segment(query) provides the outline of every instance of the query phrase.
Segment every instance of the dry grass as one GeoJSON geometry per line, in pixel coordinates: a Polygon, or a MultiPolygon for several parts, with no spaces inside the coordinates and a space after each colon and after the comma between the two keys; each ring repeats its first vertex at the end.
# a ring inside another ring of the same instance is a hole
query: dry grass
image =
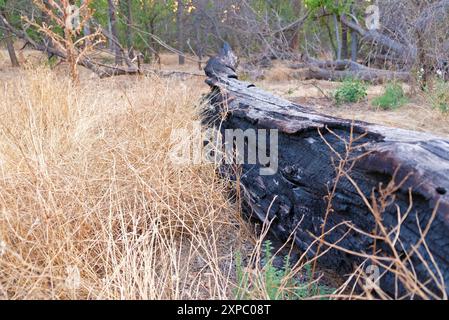
{"type": "MultiPolygon", "coordinates": [[[[234,299],[237,284],[234,252],[243,255],[251,298],[266,299],[272,291],[265,282],[266,268],[261,265],[261,254],[266,228],[257,239],[240,217],[240,207],[228,198],[229,183],[217,177],[215,165],[192,165],[180,167],[170,162],[171,134],[173,129],[190,127],[198,116],[198,102],[202,94],[208,91],[202,80],[193,78],[188,81],[150,77],[118,77],[102,80],[94,79],[87,71],[82,73],[82,84],[77,87],[71,85],[63,65],[52,71],[45,68],[13,69],[0,57],[1,80],[0,97],[0,299],[234,299]]],[[[317,102],[318,108],[330,108],[314,84],[281,80],[277,83],[266,81],[261,85],[293,100],[305,99],[309,102],[317,102]]],[[[301,258],[280,281],[279,294],[289,293],[299,289],[291,287],[292,279],[302,276],[307,261],[303,252],[301,258]]],[[[371,290],[362,296],[353,295],[345,282],[333,298],[372,299],[371,290]]],[[[360,116],[368,117],[374,112],[361,105],[354,109],[331,109],[325,111],[348,113],[360,110],[360,116]]],[[[410,125],[410,120],[425,121],[416,111],[403,115],[399,126],[410,125]]],[[[377,122],[396,121],[399,117],[378,111],[382,116],[377,122]]],[[[332,89],[333,83],[319,83],[325,93],[332,89]]],[[[168,56],[168,67],[176,68],[173,56],[168,56]]],[[[421,107],[432,116],[444,121],[437,113],[421,107]]],[[[364,275],[355,274],[351,278],[364,279],[364,275]]],[[[382,89],[375,87],[370,89],[374,93],[382,89]]]]}
{"type": "MultiPolygon", "coordinates": [[[[179,65],[178,56],[174,54],[170,53],[160,53],[161,65],[155,64],[152,66],[155,68],[160,68],[167,71],[180,71],[193,73],[198,74],[203,74],[203,71],[199,69],[198,63],[196,62],[198,59],[197,57],[187,54],[184,65],[179,65]]],[[[209,57],[204,57],[202,63],[202,68],[204,68],[207,61],[209,57]]]]}
{"type": "Polygon", "coordinates": [[[267,70],[264,74],[264,77],[265,81],[270,82],[279,82],[293,80],[297,75],[295,70],[293,70],[286,65],[278,61],[274,61],[272,67],[267,70]]]}
{"type": "Polygon", "coordinates": [[[404,239],[401,231],[404,223],[413,210],[413,204],[412,189],[409,190],[409,205],[407,209],[402,211],[397,206],[397,222],[395,226],[389,227],[384,224],[383,217],[387,209],[396,199],[396,194],[404,185],[410,177],[409,174],[400,181],[397,181],[397,170],[388,184],[384,186],[380,183],[378,187],[378,194],[373,190],[368,198],[350,175],[357,161],[368,154],[361,155],[356,158],[352,158],[355,143],[366,135],[353,136],[353,130],[347,140],[339,136],[328,128],[329,133],[340,138],[345,145],[345,150],[342,154],[338,153],[320,132],[321,138],[337,159],[334,163],[336,174],[334,185],[329,191],[326,201],[327,205],[317,253],[324,244],[328,247],[362,259],[363,261],[347,279],[345,283],[332,295],[336,298],[340,298],[370,300],[374,299],[391,300],[423,299],[448,300],[444,278],[427,243],[426,238],[437,214],[439,203],[435,206],[428,222],[423,227],[416,217],[416,225],[419,232],[416,242],[410,244],[410,239],[404,239]],[[357,234],[369,238],[373,241],[372,252],[350,250],[336,243],[330,243],[325,240],[327,219],[333,210],[332,205],[337,186],[344,177],[354,188],[375,222],[374,230],[362,230],[356,227],[351,220],[341,223],[357,234]],[[394,275],[394,292],[385,292],[380,286],[379,280],[387,274],[394,275]],[[366,274],[365,270],[371,272],[377,267],[378,274],[372,278],[366,274]],[[417,265],[425,267],[420,276],[415,273],[417,265]],[[380,249],[379,243],[384,243],[388,249],[380,249]],[[406,244],[411,245],[411,249],[406,249],[406,244]]]}
{"type": "Polygon", "coordinates": [[[155,78],[122,78],[87,82],[78,88],[72,87],[67,77],[58,76],[45,69],[22,71],[14,80],[2,82],[0,91],[0,238],[2,249],[0,260],[0,297],[6,299],[64,299],[68,298],[109,299],[160,299],[231,298],[233,282],[232,259],[234,250],[246,250],[242,239],[250,239],[241,235],[244,229],[238,222],[234,206],[226,197],[226,183],[218,180],[213,165],[177,167],[169,159],[171,129],[186,127],[196,118],[197,112],[192,106],[197,105],[201,92],[198,82],[188,85],[172,79],[168,81],[155,78]]]}
{"type": "MultiPolygon", "coordinates": [[[[46,55],[40,52],[26,48],[22,50],[24,43],[20,41],[13,43],[16,50],[16,54],[20,64],[33,64],[33,65],[45,63],[46,59],[46,55]]],[[[0,70],[4,69],[10,66],[10,62],[8,53],[6,49],[2,46],[0,46],[0,70]]]]}

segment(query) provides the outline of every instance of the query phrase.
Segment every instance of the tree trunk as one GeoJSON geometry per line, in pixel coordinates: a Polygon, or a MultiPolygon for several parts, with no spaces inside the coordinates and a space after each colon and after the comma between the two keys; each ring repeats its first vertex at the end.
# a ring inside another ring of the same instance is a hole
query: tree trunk
{"type": "MultiPolygon", "coordinates": [[[[351,29],[350,33],[351,37],[351,59],[353,62],[357,62],[358,50],[358,35],[356,31],[351,29]]],[[[352,5],[351,7],[351,14],[354,15],[355,15],[354,7],[352,5]]],[[[345,24],[345,26],[347,30],[347,26],[345,24]]]]}
{"type": "MultiPolygon", "coordinates": [[[[87,36],[91,34],[90,23],[91,22],[87,21],[86,22],[83,27],[83,30],[84,36],[87,36]]],[[[89,46],[90,44],[88,38],[86,41],[86,46],[89,46]]],[[[83,3],[87,0],[82,0],[82,4],[83,3]]]]}
{"type": "MultiPolygon", "coordinates": [[[[108,39],[108,43],[109,49],[113,54],[114,50],[114,41],[110,38],[112,37],[107,37],[108,39]]],[[[109,17],[107,21],[108,23],[108,27],[107,25],[108,30],[108,34],[111,35],[112,33],[111,21],[109,17]]],[[[109,15],[109,12],[108,13],[109,15]]]]}
{"type": "MultiPolygon", "coordinates": [[[[6,30],[4,32],[7,49],[10,59],[11,63],[13,67],[18,67],[20,66],[16,55],[12,36],[11,32],[7,29],[2,20],[1,18],[0,21],[0,27],[1,27],[6,30]]],[[[0,12],[2,13],[5,18],[6,16],[5,12],[0,12]]]]}
{"type": "Polygon", "coordinates": [[[115,64],[119,66],[123,64],[123,60],[120,48],[119,47],[115,42],[119,41],[117,28],[116,11],[114,0],[108,0],[109,15],[110,27],[110,34],[112,39],[111,44],[111,49],[115,56],[115,64]]]}
{"type": "Polygon", "coordinates": [[[338,19],[336,14],[333,14],[333,19],[335,31],[336,43],[337,50],[336,53],[336,58],[337,60],[341,60],[342,52],[342,43],[341,39],[340,34],[338,19]]]}
{"type": "MultiPolygon", "coordinates": [[[[294,29],[291,37],[290,44],[290,49],[296,53],[299,49],[299,44],[300,46],[299,40],[299,36],[300,30],[302,26],[303,25],[299,24],[294,29]]],[[[295,18],[298,19],[300,18],[302,9],[302,1],[300,0],[293,0],[293,10],[295,18]]]]}
{"type": "Polygon", "coordinates": [[[18,61],[13,43],[13,39],[11,34],[12,33],[6,32],[5,37],[6,35],[6,43],[7,49],[10,59],[11,63],[13,67],[19,67],[20,65],[18,61]]]}
{"type": "Polygon", "coordinates": [[[156,43],[154,39],[151,35],[153,34],[154,28],[153,24],[152,24],[151,20],[146,24],[146,28],[149,34],[148,33],[147,40],[148,44],[147,53],[148,57],[152,60],[156,58],[156,43]]]}
{"type": "MultiPolygon", "coordinates": [[[[51,23],[51,19],[46,13],[42,11],[42,19],[43,21],[46,25],[50,25],[51,23]]],[[[46,35],[44,35],[44,42],[46,46],[51,47],[53,46],[53,42],[51,38],[46,35]]],[[[48,3],[48,0],[43,0],[43,3],[47,10],[50,10],[50,7],[48,3]]],[[[52,55],[49,51],[46,52],[48,58],[49,60],[52,56],[52,55]]]]}
{"type": "Polygon", "coordinates": [[[353,62],[357,62],[358,50],[358,36],[356,32],[352,31],[351,34],[351,59],[353,62]]]}
{"type": "Polygon", "coordinates": [[[196,11],[195,10],[194,17],[194,27],[196,35],[196,53],[198,57],[199,60],[198,65],[199,70],[202,70],[202,62],[204,50],[204,42],[203,44],[201,25],[200,26],[201,19],[200,14],[196,11]]]}
{"type": "MultiPolygon", "coordinates": [[[[449,290],[441,286],[441,281],[449,282],[449,140],[430,134],[331,117],[275,96],[237,78],[235,57],[230,50],[223,49],[221,55],[210,60],[205,69],[212,92],[208,97],[210,104],[203,114],[204,123],[218,129],[226,138],[227,130],[255,129],[254,140],[247,139],[242,149],[232,150],[231,155],[240,154],[245,159],[237,171],[234,164],[222,163],[220,172],[242,184],[245,214],[261,221],[271,220],[271,231],[284,242],[294,234],[294,243],[312,259],[319,252],[330,250],[318,259],[320,265],[334,270],[344,276],[350,274],[358,266],[380,266],[380,287],[391,296],[396,298],[408,292],[403,282],[396,283],[395,267],[386,268],[381,262],[391,259],[408,267],[416,281],[425,284],[431,295],[444,296],[449,290]],[[379,240],[379,225],[397,232],[379,240]],[[249,162],[251,152],[260,156],[256,162],[249,162]],[[266,146],[268,130],[275,130],[269,134],[270,143],[267,150],[266,146]],[[422,245],[422,231],[427,245],[422,245]],[[442,276],[431,277],[438,274],[437,265],[442,276]],[[392,238],[399,239],[389,246],[392,238]],[[388,199],[380,203],[387,193],[388,199]],[[235,172],[240,172],[237,180],[235,172]]],[[[231,147],[233,140],[225,143],[231,147]]]]}
{"type": "Polygon", "coordinates": [[[348,59],[349,57],[349,50],[348,46],[349,38],[349,31],[347,27],[343,24],[341,24],[342,36],[342,51],[341,56],[342,54],[342,59],[348,59]]]}
{"type": "Polygon", "coordinates": [[[179,56],[179,64],[181,65],[185,64],[184,48],[185,38],[184,40],[183,23],[183,13],[184,5],[182,0],[177,0],[177,4],[176,23],[176,31],[177,35],[178,49],[181,53],[179,56]]]}
{"type": "MultiPolygon", "coordinates": [[[[74,33],[73,26],[69,25],[66,23],[64,27],[64,45],[66,52],[66,60],[69,65],[71,78],[74,83],[78,83],[79,79],[77,68],[77,58],[76,49],[74,43],[74,33]]],[[[68,11],[68,6],[64,10],[64,21],[67,21],[72,13],[72,11],[68,11]]]]}
{"type": "Polygon", "coordinates": [[[121,7],[124,12],[125,12],[126,26],[126,33],[125,31],[126,39],[126,44],[129,51],[133,45],[133,33],[132,28],[133,24],[132,5],[131,0],[120,0],[121,2],[121,7]]]}

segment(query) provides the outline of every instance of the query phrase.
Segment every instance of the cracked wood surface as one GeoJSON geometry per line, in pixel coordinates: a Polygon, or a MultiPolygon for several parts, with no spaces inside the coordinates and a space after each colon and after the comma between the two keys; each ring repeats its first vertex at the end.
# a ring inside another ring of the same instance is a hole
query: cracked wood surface
{"type": "MultiPolygon", "coordinates": [[[[271,176],[258,175],[261,164],[243,165],[240,181],[244,191],[244,204],[247,214],[265,222],[267,214],[273,220],[272,232],[283,241],[294,232],[296,245],[304,251],[320,234],[326,208],[326,197],[336,178],[335,165],[339,163],[337,153],[343,156],[346,152],[345,141],[349,141],[351,134],[358,138],[351,151],[351,158],[356,159],[350,172],[350,176],[369,201],[372,193],[378,198],[382,189],[393,180],[397,183],[405,181],[394,196],[394,202],[387,206],[382,215],[383,223],[390,230],[398,224],[398,208],[404,214],[412,204],[412,209],[403,222],[400,235],[401,243],[396,249],[403,254],[413,249],[420,237],[420,228],[425,229],[435,211],[434,222],[425,238],[446,283],[449,283],[449,140],[431,134],[332,117],[276,96],[238,78],[236,72],[237,60],[231,49],[225,47],[218,56],[210,60],[205,69],[211,92],[208,97],[210,104],[204,112],[204,121],[221,129],[279,129],[278,158],[279,171],[271,176]]],[[[333,210],[329,216],[326,226],[326,231],[338,225],[334,231],[325,237],[325,242],[336,243],[346,249],[362,253],[369,253],[374,243],[373,239],[349,229],[350,225],[371,234],[375,228],[374,218],[349,178],[343,177],[338,182],[335,196],[332,201],[333,210]]],[[[330,268],[345,276],[364,260],[337,249],[333,249],[318,261],[325,268],[330,268]]],[[[428,287],[438,294],[442,294],[421,261],[414,255],[408,263],[413,265],[420,281],[431,279],[428,287]]],[[[388,272],[381,280],[382,288],[394,296],[396,277],[388,272]]],[[[431,271],[438,273],[426,251],[422,246],[417,250],[429,262],[431,271]]],[[[386,244],[379,243],[380,256],[392,254],[386,244]]],[[[312,246],[308,257],[313,257],[317,247],[312,246]]],[[[404,291],[400,285],[398,295],[404,291]]],[[[223,165],[223,173],[227,170],[223,165]]]]}

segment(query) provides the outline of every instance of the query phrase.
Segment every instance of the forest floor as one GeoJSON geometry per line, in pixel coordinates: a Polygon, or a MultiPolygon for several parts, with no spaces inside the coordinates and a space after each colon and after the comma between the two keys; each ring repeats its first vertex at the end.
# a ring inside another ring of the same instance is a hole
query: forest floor
{"type": "MultiPolygon", "coordinates": [[[[81,68],[81,84],[75,88],[70,84],[64,64],[49,70],[42,54],[29,50],[19,53],[19,60],[30,67],[15,69],[10,67],[6,50],[0,52],[0,299],[62,299],[66,298],[111,299],[235,299],[239,283],[235,258],[237,254],[250,264],[244,269],[252,280],[250,298],[268,298],[269,290],[260,279],[264,277],[264,271],[258,268],[262,243],[251,225],[242,220],[238,205],[226,196],[231,183],[217,178],[215,166],[210,164],[177,166],[170,159],[172,129],[190,128],[198,119],[199,101],[209,89],[200,75],[187,79],[128,76],[114,77],[100,80],[89,71],[81,68]]],[[[330,97],[339,84],[325,81],[304,81],[292,79],[286,67],[276,63],[263,80],[254,82],[259,86],[300,104],[311,106],[324,113],[449,136],[448,120],[425,103],[422,97],[412,94],[406,105],[394,111],[380,111],[371,106],[371,99],[382,92],[382,86],[370,86],[367,101],[354,105],[335,106],[330,97]]],[[[164,70],[177,70],[201,74],[197,64],[189,61],[181,68],[177,63],[177,56],[163,53],[160,67],[164,70]]]]}
{"type": "MultiPolygon", "coordinates": [[[[408,98],[407,103],[400,108],[393,110],[382,110],[371,105],[372,100],[383,93],[384,85],[371,85],[368,89],[368,96],[366,100],[356,104],[349,104],[337,106],[332,98],[335,90],[340,86],[339,82],[319,80],[305,80],[297,79],[299,72],[288,68],[288,63],[275,61],[271,68],[263,70],[264,80],[250,80],[260,87],[299,104],[310,106],[324,113],[336,116],[382,124],[389,126],[420,131],[426,131],[445,136],[449,136],[449,117],[434,109],[430,105],[427,98],[418,90],[407,85],[403,85],[408,98]]],[[[146,65],[147,68],[169,71],[181,71],[199,75],[204,73],[199,67],[194,57],[188,57],[184,65],[178,65],[178,56],[170,53],[162,53],[160,64],[146,65]]],[[[46,58],[41,53],[31,50],[24,50],[19,53],[19,60],[30,65],[40,65],[45,64],[46,58]]],[[[15,70],[10,67],[6,50],[0,50],[0,68],[2,80],[16,76],[15,70]]],[[[80,68],[82,78],[91,80],[96,78],[88,69],[80,68]]],[[[206,84],[199,86],[194,86],[204,94],[209,90],[206,84]]],[[[203,82],[204,77],[190,77],[189,82],[203,82]]],[[[56,68],[56,72],[64,73],[65,68],[56,68]]]]}
{"type": "MultiPolygon", "coordinates": [[[[298,104],[312,107],[323,113],[345,118],[359,120],[412,130],[431,132],[443,136],[449,136],[449,117],[432,108],[427,99],[420,91],[404,83],[404,90],[408,97],[408,101],[400,108],[393,110],[382,110],[373,106],[371,101],[383,93],[384,85],[372,85],[368,87],[368,95],[366,100],[356,104],[345,104],[337,106],[333,98],[333,93],[342,83],[322,80],[305,80],[297,79],[297,75],[302,73],[288,67],[289,62],[274,61],[273,66],[263,71],[263,80],[247,80],[268,91],[272,92],[298,104]]],[[[203,73],[199,69],[197,63],[187,60],[185,65],[179,66],[177,56],[172,54],[161,54],[161,69],[173,71],[179,70],[194,73],[203,73]]]]}

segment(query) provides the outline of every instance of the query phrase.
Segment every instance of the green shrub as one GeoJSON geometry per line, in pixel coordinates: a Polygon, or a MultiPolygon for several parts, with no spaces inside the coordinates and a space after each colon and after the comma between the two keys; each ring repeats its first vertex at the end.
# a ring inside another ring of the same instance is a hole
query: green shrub
{"type": "Polygon", "coordinates": [[[449,113],[449,83],[442,80],[437,80],[433,89],[427,92],[428,97],[431,102],[433,108],[434,108],[446,114],[449,113]]]}
{"type": "Polygon", "coordinates": [[[59,61],[58,57],[56,56],[51,56],[51,57],[46,60],[45,59],[44,65],[49,66],[47,67],[54,68],[56,66],[59,61]]]}
{"type": "MultiPolygon", "coordinates": [[[[315,296],[327,295],[332,294],[334,290],[325,286],[320,285],[315,282],[309,283],[303,280],[299,280],[297,276],[293,275],[288,255],[284,259],[284,267],[280,270],[273,265],[272,245],[270,241],[265,241],[263,250],[264,254],[263,267],[259,272],[247,272],[243,266],[241,254],[237,251],[235,260],[237,284],[237,287],[234,292],[236,299],[250,300],[251,299],[259,299],[267,296],[272,300],[297,300],[306,299],[315,296]]],[[[305,271],[305,276],[308,281],[313,281],[310,264],[306,264],[302,270],[305,271]]]]}
{"type": "Polygon", "coordinates": [[[363,100],[367,97],[367,85],[362,82],[358,80],[349,79],[344,81],[343,81],[342,85],[335,91],[334,96],[337,104],[339,105],[343,103],[355,103],[359,102],[363,100]]]}
{"type": "Polygon", "coordinates": [[[384,110],[394,109],[398,108],[407,103],[407,98],[401,85],[397,83],[388,83],[385,88],[384,94],[376,98],[372,102],[374,106],[379,107],[384,110]]]}

